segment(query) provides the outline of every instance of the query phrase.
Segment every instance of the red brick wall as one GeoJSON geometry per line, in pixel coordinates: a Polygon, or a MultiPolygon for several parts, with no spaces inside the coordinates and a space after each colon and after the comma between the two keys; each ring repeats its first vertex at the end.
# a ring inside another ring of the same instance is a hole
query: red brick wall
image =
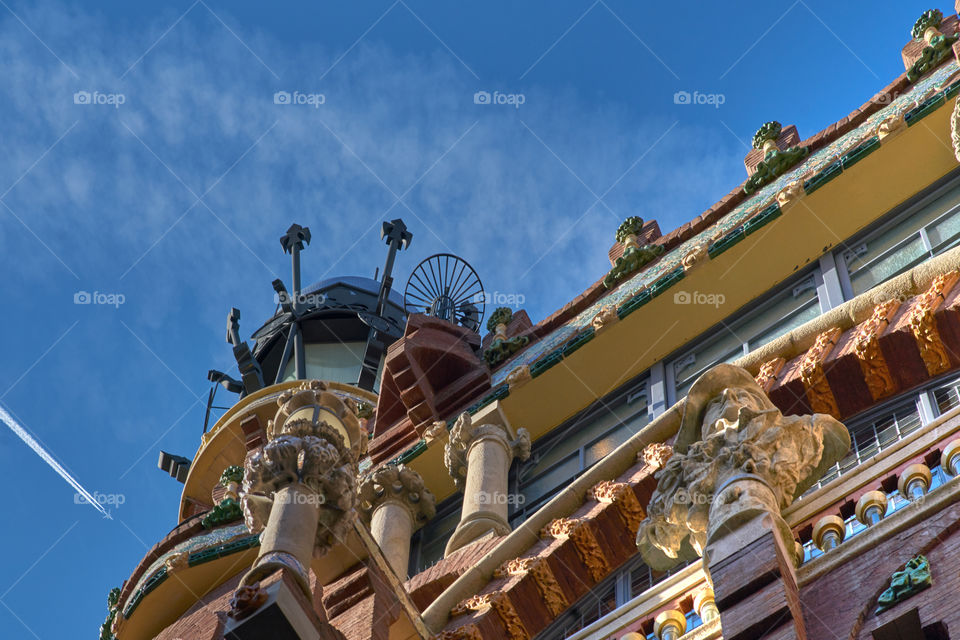
{"type": "Polygon", "coordinates": [[[847,638],[872,639],[872,629],[918,606],[921,623],[926,626],[942,620],[955,635],[960,632],[960,536],[956,532],[960,523],[960,502],[945,509],[910,529],[888,539],[851,561],[803,588],[801,594],[808,635],[810,639],[847,638]],[[877,597],[886,589],[890,576],[917,553],[924,553],[930,562],[933,586],[901,603],[878,617],[874,615],[877,597]]]}

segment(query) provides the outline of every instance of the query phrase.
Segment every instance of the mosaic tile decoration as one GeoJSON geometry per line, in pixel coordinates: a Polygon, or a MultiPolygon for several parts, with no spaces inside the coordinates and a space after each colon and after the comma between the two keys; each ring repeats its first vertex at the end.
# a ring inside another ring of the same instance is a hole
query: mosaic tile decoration
{"type": "Polygon", "coordinates": [[[492,383],[494,387],[503,383],[510,372],[520,365],[530,365],[545,355],[559,348],[589,326],[593,319],[603,306],[610,305],[617,307],[636,293],[679,267],[681,258],[697,244],[707,243],[708,239],[718,233],[725,234],[733,230],[770,203],[777,193],[788,184],[808,174],[816,174],[875,134],[876,128],[883,119],[895,114],[903,114],[910,111],[930,93],[937,92],[944,88],[946,82],[958,69],[957,63],[952,60],[918,82],[888,105],[868,117],[864,123],[828,145],[814,152],[801,163],[745,200],[714,225],[669,251],[654,265],[637,273],[565,324],[515,356],[493,372],[492,383]]]}
{"type": "Polygon", "coordinates": [[[144,584],[165,562],[172,555],[183,552],[192,553],[223,544],[250,535],[244,523],[240,523],[216,529],[206,533],[195,536],[176,545],[162,555],[148,567],[130,594],[140,591],[144,584]]]}

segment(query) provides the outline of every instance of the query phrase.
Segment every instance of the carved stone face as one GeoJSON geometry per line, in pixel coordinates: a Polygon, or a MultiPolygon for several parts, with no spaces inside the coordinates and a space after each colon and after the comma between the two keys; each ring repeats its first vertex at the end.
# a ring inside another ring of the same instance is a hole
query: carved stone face
{"type": "Polygon", "coordinates": [[[770,403],[767,399],[742,388],[726,388],[717,396],[710,400],[703,415],[701,436],[703,440],[716,433],[721,433],[731,429],[737,429],[740,424],[740,410],[746,408],[755,413],[759,413],[771,409],[770,403]]]}

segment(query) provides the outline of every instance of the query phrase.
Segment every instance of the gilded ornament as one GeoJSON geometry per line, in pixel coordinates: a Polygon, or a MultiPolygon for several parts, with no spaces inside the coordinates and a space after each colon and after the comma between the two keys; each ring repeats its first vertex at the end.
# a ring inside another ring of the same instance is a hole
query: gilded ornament
{"type": "Polygon", "coordinates": [[[935,313],[960,277],[960,271],[953,271],[936,276],[927,291],[917,298],[909,316],[908,323],[915,338],[923,361],[928,373],[931,377],[942,373],[950,368],[950,362],[946,348],[940,336],[935,317],[935,313]]]}
{"type": "Polygon", "coordinates": [[[823,369],[823,364],[834,348],[842,332],[840,328],[834,327],[818,335],[814,343],[802,358],[800,366],[800,377],[806,387],[807,395],[811,407],[815,412],[833,415],[839,415],[839,410],[823,369]]]}
{"type": "Polygon", "coordinates": [[[879,344],[879,338],[889,325],[900,306],[900,301],[896,299],[890,299],[875,306],[870,318],[859,325],[853,339],[853,352],[858,359],[869,390],[874,400],[878,400],[889,395],[897,390],[879,344]]]}
{"type": "Polygon", "coordinates": [[[777,376],[784,367],[786,360],[782,357],[776,357],[762,365],[755,379],[757,383],[767,394],[772,388],[777,376]]]}

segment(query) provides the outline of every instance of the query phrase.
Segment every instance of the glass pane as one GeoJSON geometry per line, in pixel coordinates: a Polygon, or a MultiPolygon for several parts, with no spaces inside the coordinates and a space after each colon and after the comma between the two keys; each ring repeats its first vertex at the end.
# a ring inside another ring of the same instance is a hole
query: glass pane
{"type": "Polygon", "coordinates": [[[913,411],[898,412],[897,417],[897,422],[901,437],[905,436],[920,427],[921,425],[920,417],[918,411],[914,409],[913,411]]]}
{"type": "Polygon", "coordinates": [[[945,216],[928,227],[928,236],[935,253],[938,253],[945,250],[955,243],[960,235],[960,210],[945,216]]]}
{"type": "MultiPolygon", "coordinates": [[[[780,318],[764,332],[749,341],[749,348],[753,350],[785,334],[808,321],[819,317],[820,313],[819,301],[814,290],[809,293],[808,299],[804,304],[794,307],[788,315],[780,318]]],[[[771,319],[768,315],[767,320],[771,319]]]]}
{"type": "Polygon", "coordinates": [[[639,596],[652,586],[653,581],[650,569],[645,564],[631,571],[631,598],[639,596]]]}
{"type": "Polygon", "coordinates": [[[610,453],[649,422],[649,416],[645,413],[633,420],[617,426],[601,438],[585,448],[585,467],[589,467],[610,453]]]}
{"type": "Polygon", "coordinates": [[[934,398],[938,408],[938,413],[941,415],[960,405],[960,384],[956,379],[948,383],[941,386],[933,391],[934,398]]]}
{"type": "Polygon", "coordinates": [[[899,226],[877,239],[868,241],[868,252],[853,259],[847,266],[854,295],[862,293],[896,275],[920,262],[929,255],[924,247],[919,234],[886,255],[882,255],[880,248],[887,249],[888,240],[898,240],[890,235],[901,231],[899,226]]]}
{"type": "Polygon", "coordinates": [[[719,333],[693,352],[693,359],[688,355],[677,359],[668,365],[674,367],[677,392],[677,399],[685,395],[688,388],[703,371],[712,366],[724,362],[732,362],[743,355],[742,341],[727,329],[721,329],[719,333]]]}
{"type": "MultiPolygon", "coordinates": [[[[365,342],[351,342],[347,343],[335,342],[337,343],[306,344],[304,348],[307,378],[355,384],[359,378],[365,346],[365,342]]],[[[295,364],[292,357],[286,368],[284,381],[294,380],[295,364]]],[[[378,371],[377,381],[380,376],[378,371]]],[[[380,365],[382,371],[382,359],[380,365]]]]}
{"type": "MultiPolygon", "coordinates": [[[[535,468],[530,470],[530,475],[538,470],[541,474],[530,478],[525,472],[521,480],[522,486],[521,491],[528,503],[536,499],[562,484],[566,483],[580,472],[579,450],[576,450],[561,461],[552,465],[537,464],[535,468]]],[[[558,447],[562,447],[562,443],[558,443],[558,447]]]]}

